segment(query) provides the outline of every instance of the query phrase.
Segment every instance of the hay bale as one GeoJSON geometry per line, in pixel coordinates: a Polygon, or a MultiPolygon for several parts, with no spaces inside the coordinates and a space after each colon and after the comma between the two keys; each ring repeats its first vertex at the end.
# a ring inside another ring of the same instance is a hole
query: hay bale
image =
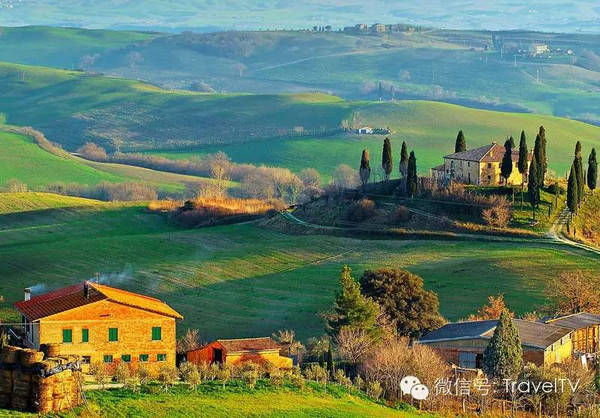
{"type": "Polygon", "coordinates": [[[0,352],[0,362],[9,364],[13,364],[17,363],[18,358],[18,354],[21,349],[17,347],[11,346],[4,346],[0,352]]]}
{"type": "Polygon", "coordinates": [[[13,375],[12,371],[8,370],[0,370],[0,394],[10,394],[12,391],[13,379],[13,375]]]}
{"type": "Polygon", "coordinates": [[[19,363],[25,366],[32,366],[33,364],[41,362],[44,358],[44,353],[33,349],[24,349],[19,352],[19,363]]]}
{"type": "Polygon", "coordinates": [[[41,344],[40,346],[40,350],[44,353],[46,357],[56,357],[60,355],[60,344],[52,343],[50,344],[41,344]]]}

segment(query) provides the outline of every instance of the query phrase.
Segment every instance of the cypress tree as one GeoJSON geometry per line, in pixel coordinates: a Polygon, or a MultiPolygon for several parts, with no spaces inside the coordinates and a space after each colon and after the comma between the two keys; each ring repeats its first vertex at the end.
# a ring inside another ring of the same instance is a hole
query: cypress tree
{"type": "Polygon", "coordinates": [[[461,129],[458,133],[456,140],[455,147],[455,152],[463,152],[467,150],[466,144],[466,140],[464,134],[462,130],[461,129]]]}
{"type": "Polygon", "coordinates": [[[385,175],[385,180],[388,181],[392,172],[393,168],[393,161],[391,143],[389,138],[385,138],[383,146],[382,157],[382,167],[384,171],[385,175]]]}
{"type": "Polygon", "coordinates": [[[334,368],[333,355],[332,344],[330,341],[327,354],[327,369],[330,376],[332,378],[335,372],[334,368]]]}
{"type": "Polygon", "coordinates": [[[410,197],[414,197],[417,194],[418,188],[417,163],[414,151],[411,151],[408,162],[407,175],[407,193],[410,197]]]}
{"type": "Polygon", "coordinates": [[[516,146],[513,136],[511,135],[508,140],[510,143],[513,150],[514,148],[515,150],[516,146]]]}
{"type": "Polygon", "coordinates": [[[334,305],[334,312],[327,317],[327,332],[333,337],[337,336],[342,327],[347,327],[363,330],[371,335],[375,335],[377,331],[376,319],[379,314],[379,307],[372,299],[366,297],[361,294],[359,284],[351,277],[351,270],[348,266],[344,266],[340,276],[340,290],[336,293],[336,297],[334,305]]]}
{"type": "Polygon", "coordinates": [[[575,172],[577,180],[578,193],[577,196],[578,200],[578,204],[583,200],[585,191],[585,183],[583,170],[582,155],[582,147],[580,141],[576,142],[575,155],[575,161],[574,159],[575,172]]]}
{"type": "Polygon", "coordinates": [[[540,184],[543,187],[545,183],[545,179],[547,172],[547,154],[546,147],[547,143],[545,129],[542,125],[539,129],[539,134],[541,141],[541,157],[542,157],[541,161],[542,171],[540,176],[541,180],[540,184]]]}
{"type": "Polygon", "coordinates": [[[503,158],[501,162],[501,174],[505,181],[505,185],[508,185],[508,180],[512,172],[513,167],[512,156],[512,146],[510,140],[507,140],[504,145],[505,151],[503,158]]]}
{"type": "Polygon", "coordinates": [[[567,205],[570,211],[574,214],[577,210],[579,201],[578,192],[579,194],[579,188],[577,182],[577,175],[575,165],[575,160],[571,167],[571,168],[568,180],[567,193],[567,205]]]}
{"type": "Polygon", "coordinates": [[[484,352],[483,367],[485,373],[490,377],[498,380],[509,379],[513,380],[517,378],[522,369],[523,363],[523,353],[519,333],[507,309],[503,309],[491,339],[484,352]]]}
{"type": "Polygon", "coordinates": [[[587,182],[589,189],[593,192],[597,185],[598,169],[598,165],[596,157],[596,152],[594,147],[591,152],[588,159],[587,182]]]}
{"type": "Polygon", "coordinates": [[[401,153],[399,167],[399,171],[403,179],[406,180],[407,174],[408,165],[408,161],[409,157],[407,149],[407,145],[405,141],[403,141],[401,149],[401,153]]]}
{"type": "Polygon", "coordinates": [[[536,137],[534,148],[534,152],[535,160],[537,165],[537,169],[538,179],[540,187],[543,187],[544,183],[543,182],[543,158],[542,140],[539,134],[536,137]]]}
{"type": "Polygon", "coordinates": [[[369,180],[371,172],[370,163],[370,157],[368,149],[364,149],[362,153],[360,168],[359,172],[361,181],[363,186],[367,184],[369,180]]]}
{"type": "Polygon", "coordinates": [[[535,221],[535,217],[536,209],[540,201],[540,181],[538,173],[539,165],[537,164],[536,155],[534,154],[531,161],[529,173],[528,178],[528,198],[530,203],[532,207],[532,216],[535,221]]]}
{"type": "Polygon", "coordinates": [[[527,173],[528,163],[528,149],[526,140],[526,136],[524,131],[522,131],[520,140],[519,151],[518,169],[523,178],[523,184],[527,173]]]}

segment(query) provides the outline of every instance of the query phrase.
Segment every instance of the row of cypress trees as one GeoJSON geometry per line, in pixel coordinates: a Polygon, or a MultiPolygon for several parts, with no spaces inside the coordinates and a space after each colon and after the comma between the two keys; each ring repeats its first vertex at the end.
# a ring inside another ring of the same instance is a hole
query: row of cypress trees
{"type": "MultiPolygon", "coordinates": [[[[401,149],[399,167],[399,171],[401,178],[405,180],[407,194],[412,197],[417,193],[418,186],[417,163],[414,151],[411,151],[409,156],[406,142],[403,141],[401,149]]],[[[391,142],[389,138],[385,138],[383,145],[382,156],[382,166],[385,176],[385,181],[389,180],[393,171],[393,155],[391,142]]],[[[365,186],[369,181],[371,173],[370,158],[369,150],[365,148],[362,152],[359,174],[362,185],[365,186]]]]}
{"type": "Polygon", "coordinates": [[[571,213],[576,213],[582,202],[585,195],[585,190],[586,182],[589,189],[593,192],[597,188],[598,166],[595,148],[592,148],[591,152],[588,158],[588,163],[587,176],[584,175],[582,156],[582,147],[579,140],[576,144],[574,158],[568,179],[567,194],[567,205],[571,213]]]}

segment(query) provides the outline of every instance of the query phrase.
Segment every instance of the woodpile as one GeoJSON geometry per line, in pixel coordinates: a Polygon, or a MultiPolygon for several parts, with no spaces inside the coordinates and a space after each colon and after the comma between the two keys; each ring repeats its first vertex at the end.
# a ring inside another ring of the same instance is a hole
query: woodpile
{"type": "Polygon", "coordinates": [[[53,357],[44,359],[44,353],[30,349],[22,349],[17,347],[5,346],[0,351],[0,408],[6,408],[43,413],[58,412],[80,405],[82,401],[81,386],[80,382],[81,376],[79,359],[75,356],[67,356],[53,357]]]}

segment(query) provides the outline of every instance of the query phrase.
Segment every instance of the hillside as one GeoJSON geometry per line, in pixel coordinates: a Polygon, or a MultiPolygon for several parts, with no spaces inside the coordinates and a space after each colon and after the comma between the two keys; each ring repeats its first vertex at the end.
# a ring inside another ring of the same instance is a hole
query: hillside
{"type": "Polygon", "coordinates": [[[32,138],[21,134],[3,131],[0,124],[0,144],[2,148],[0,155],[0,188],[12,180],[17,180],[33,189],[39,189],[49,185],[58,184],[76,184],[93,186],[102,182],[119,183],[135,181],[149,184],[164,192],[181,192],[187,184],[199,184],[213,180],[200,177],[176,174],[123,165],[92,162],[64,153],[56,155],[38,146],[32,138]]]}
{"type": "Polygon", "coordinates": [[[600,35],[543,33],[523,31],[456,31],[431,29],[374,35],[348,32],[277,31],[169,34],[28,27],[5,29],[0,41],[0,55],[4,61],[25,64],[84,70],[151,82],[167,88],[190,89],[210,92],[291,93],[320,90],[349,99],[428,99],[490,109],[551,114],[600,123],[600,114],[595,105],[599,98],[600,69],[598,65],[600,50],[600,35]],[[529,47],[537,43],[549,45],[551,52],[537,56],[529,54],[529,47]]]}
{"type": "MultiPolygon", "coordinates": [[[[323,333],[322,319],[316,315],[330,308],[337,288],[339,271],[344,264],[351,265],[357,278],[365,269],[390,266],[405,268],[422,276],[426,286],[439,294],[442,314],[451,321],[464,318],[486,302],[489,295],[503,293],[508,304],[518,313],[528,312],[545,303],[544,290],[548,277],[554,277],[561,272],[581,269],[593,271],[600,269],[600,259],[580,250],[542,243],[486,242],[422,240],[360,239],[321,235],[290,235],[248,224],[186,230],[170,226],[162,215],[148,213],[144,204],[98,203],[83,205],[78,200],[69,207],[52,208],[56,203],[36,204],[40,210],[22,212],[29,204],[23,203],[16,213],[2,213],[0,218],[0,295],[4,295],[6,303],[0,304],[0,314],[10,318],[10,304],[22,298],[22,288],[44,282],[43,290],[57,288],[99,275],[106,283],[155,296],[167,301],[186,318],[177,328],[181,334],[188,328],[198,328],[205,339],[269,335],[280,328],[295,329],[302,340],[323,333]]],[[[0,195],[0,199],[23,200],[23,196],[0,195]]],[[[41,195],[32,195],[30,199],[39,199],[41,195]]]]}
{"type": "MultiPolygon", "coordinates": [[[[421,415],[409,406],[407,411],[397,410],[378,404],[356,391],[350,394],[347,389],[329,383],[326,394],[320,385],[310,384],[302,390],[288,385],[279,388],[270,386],[267,382],[260,382],[255,389],[249,389],[238,382],[230,382],[224,390],[219,382],[207,382],[199,386],[197,393],[185,386],[174,387],[166,393],[156,387],[153,393],[144,392],[135,394],[127,390],[93,391],[86,393],[89,409],[79,408],[61,416],[76,417],[82,414],[98,417],[179,417],[200,416],[223,417],[274,417],[278,416],[295,417],[400,417],[405,418],[419,416],[428,418],[431,414],[421,415]]],[[[10,416],[25,417],[37,416],[35,414],[17,413],[13,412],[10,416]]]]}
{"type": "Polygon", "coordinates": [[[539,125],[545,125],[548,135],[550,168],[562,174],[571,162],[572,149],[576,140],[582,140],[585,150],[598,144],[600,128],[574,121],[548,116],[485,111],[434,102],[409,101],[389,102],[366,102],[344,101],[338,97],[315,93],[288,95],[222,95],[163,90],[138,82],[39,67],[32,67],[0,63],[0,112],[5,112],[8,123],[30,126],[40,130],[51,140],[59,143],[72,152],[89,139],[113,151],[117,145],[122,151],[143,150],[195,150],[204,145],[204,151],[224,150],[238,161],[280,165],[296,169],[312,166],[329,174],[338,163],[346,162],[354,166],[362,146],[369,146],[374,156],[379,154],[381,137],[322,136],[337,132],[343,120],[359,119],[360,123],[380,127],[392,127],[394,141],[406,140],[417,153],[421,173],[426,174],[431,166],[439,164],[441,157],[452,150],[454,138],[459,128],[465,131],[469,147],[486,144],[493,140],[502,141],[510,134],[517,138],[523,128],[527,131],[531,149],[539,125]],[[240,144],[230,148],[227,144],[240,144]]]}

